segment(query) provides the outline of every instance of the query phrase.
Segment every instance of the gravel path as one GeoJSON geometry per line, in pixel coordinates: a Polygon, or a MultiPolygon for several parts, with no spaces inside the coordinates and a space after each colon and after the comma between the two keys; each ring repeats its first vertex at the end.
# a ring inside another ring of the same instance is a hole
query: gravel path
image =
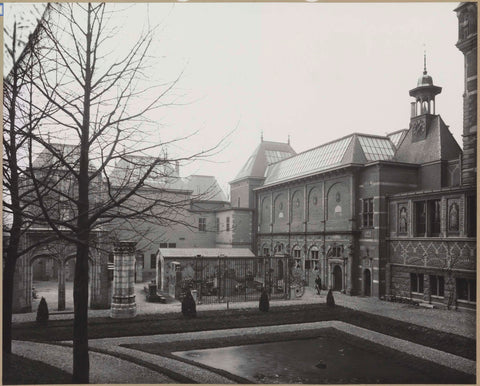
{"type": "MultiPolygon", "coordinates": [[[[366,312],[434,329],[440,331],[452,333],[474,339],[476,335],[476,313],[472,311],[460,311],[436,309],[428,309],[397,303],[383,301],[377,298],[352,296],[336,293],[334,295],[336,304],[352,309],[366,312]]],[[[153,314],[180,313],[181,306],[178,302],[169,304],[149,303],[145,302],[145,296],[143,292],[143,284],[136,283],[137,314],[153,314]]],[[[325,290],[319,297],[312,289],[307,288],[304,296],[300,299],[271,301],[269,306],[273,307],[304,304],[323,303],[327,299],[325,290]]],[[[258,302],[239,302],[228,304],[229,309],[237,309],[258,308],[258,302]]],[[[35,320],[37,313],[13,314],[13,322],[17,323],[35,320]]],[[[227,303],[207,304],[197,305],[197,311],[226,309],[227,303]]],[[[89,317],[109,317],[110,310],[89,310],[89,317]]],[[[73,319],[73,313],[50,315],[50,320],[67,319],[73,319]]]]}
{"type": "MultiPolygon", "coordinates": [[[[109,355],[102,354],[90,351],[90,383],[101,384],[112,384],[131,383],[135,384],[150,383],[176,383],[174,380],[162,374],[119,358],[109,355]]],[[[73,362],[73,352],[71,347],[67,347],[33,342],[17,341],[12,341],[12,352],[17,355],[25,357],[34,360],[42,361],[67,372],[71,374],[73,370],[72,366],[73,362]]]]}

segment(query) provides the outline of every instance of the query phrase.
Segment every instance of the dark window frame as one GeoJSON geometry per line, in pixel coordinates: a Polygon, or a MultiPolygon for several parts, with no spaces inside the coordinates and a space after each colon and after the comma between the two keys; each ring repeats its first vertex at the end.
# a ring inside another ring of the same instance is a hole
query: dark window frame
{"type": "Polygon", "coordinates": [[[150,269],[156,269],[156,254],[150,254],[150,269]]]}
{"type": "Polygon", "coordinates": [[[456,278],[456,286],[457,300],[471,302],[476,304],[476,279],[456,278]]]}
{"type": "Polygon", "coordinates": [[[410,283],[411,293],[420,294],[424,294],[424,274],[422,273],[410,273],[410,283]]]}
{"type": "Polygon", "coordinates": [[[429,282],[430,294],[433,296],[440,297],[444,297],[445,295],[445,283],[444,276],[434,275],[429,275],[429,282]]]}
{"type": "Polygon", "coordinates": [[[373,228],[374,226],[374,199],[373,197],[371,198],[366,198],[362,199],[362,227],[365,228],[373,228]]]}
{"type": "Polygon", "coordinates": [[[431,199],[427,200],[414,201],[414,211],[415,215],[414,228],[414,233],[415,237],[441,237],[442,233],[442,221],[441,217],[442,206],[441,199],[431,199]]]}
{"type": "Polygon", "coordinates": [[[198,226],[198,230],[201,232],[206,232],[206,220],[208,220],[204,217],[199,217],[198,226]]]}
{"type": "Polygon", "coordinates": [[[476,237],[477,223],[476,225],[477,215],[476,201],[477,197],[474,195],[468,195],[466,198],[466,233],[467,237],[476,237]]]}
{"type": "Polygon", "coordinates": [[[230,218],[228,215],[226,218],[226,231],[230,231],[230,218]]]}

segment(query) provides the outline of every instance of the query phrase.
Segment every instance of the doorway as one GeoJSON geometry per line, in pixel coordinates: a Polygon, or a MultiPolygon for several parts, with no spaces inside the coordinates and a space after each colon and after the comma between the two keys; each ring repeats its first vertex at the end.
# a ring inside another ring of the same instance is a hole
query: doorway
{"type": "Polygon", "coordinates": [[[342,270],[340,266],[339,265],[335,265],[333,271],[333,290],[336,291],[341,291],[343,287],[342,282],[342,270]]]}

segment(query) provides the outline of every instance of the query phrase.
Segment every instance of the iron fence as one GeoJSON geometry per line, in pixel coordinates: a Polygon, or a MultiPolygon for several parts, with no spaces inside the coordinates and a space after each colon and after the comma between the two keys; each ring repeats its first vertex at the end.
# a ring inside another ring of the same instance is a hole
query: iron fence
{"type": "Polygon", "coordinates": [[[273,257],[237,258],[227,257],[220,257],[215,259],[199,257],[195,261],[192,274],[182,279],[181,287],[184,294],[187,289],[196,291],[197,304],[207,304],[227,302],[258,301],[263,287],[268,293],[270,299],[289,299],[291,268],[288,258],[283,256],[279,257],[273,257]]]}

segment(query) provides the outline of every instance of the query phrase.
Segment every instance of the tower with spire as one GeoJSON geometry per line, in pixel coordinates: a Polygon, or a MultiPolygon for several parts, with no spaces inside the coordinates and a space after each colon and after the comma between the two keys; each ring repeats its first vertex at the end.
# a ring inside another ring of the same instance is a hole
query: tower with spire
{"type": "Polygon", "coordinates": [[[411,102],[411,115],[410,128],[412,131],[412,141],[416,142],[425,139],[429,125],[433,117],[436,113],[435,102],[435,96],[441,93],[442,88],[438,86],[434,85],[432,77],[428,74],[426,64],[426,52],[424,52],[424,68],[422,76],[420,76],[417,82],[417,86],[409,91],[409,95],[415,98],[415,102],[411,102]]]}

